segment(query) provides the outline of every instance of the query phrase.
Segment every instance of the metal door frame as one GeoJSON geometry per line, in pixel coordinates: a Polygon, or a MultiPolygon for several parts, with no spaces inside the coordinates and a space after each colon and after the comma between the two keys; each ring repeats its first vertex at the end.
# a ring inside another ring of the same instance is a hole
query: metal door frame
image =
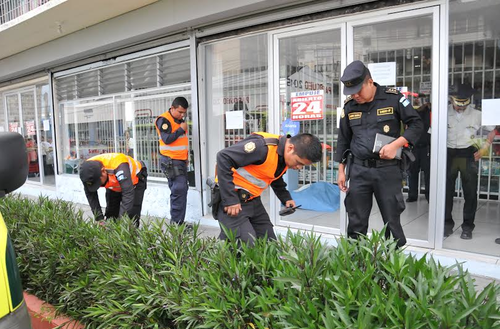
{"type": "MultiPolygon", "coordinates": [[[[269,127],[271,133],[280,134],[280,119],[281,115],[280,100],[279,72],[280,68],[279,61],[279,44],[280,40],[285,38],[335,30],[336,31],[340,30],[341,44],[341,65],[340,69],[341,73],[345,67],[346,57],[346,26],[343,22],[321,21],[304,26],[295,26],[269,33],[269,59],[273,74],[270,75],[269,90],[270,99],[273,105],[271,109],[269,127]]],[[[338,235],[346,231],[345,210],[342,204],[339,210],[340,222],[339,228],[321,226],[319,230],[315,226],[305,223],[292,222],[284,220],[279,216],[280,202],[274,194],[271,194],[270,208],[271,218],[275,225],[299,229],[314,230],[325,233],[338,235]]],[[[340,96],[339,103],[343,101],[342,96],[340,96]]],[[[343,198],[342,193],[341,196],[341,205],[343,198]]],[[[341,89],[338,94],[341,95],[341,89]]]]}
{"type": "Polygon", "coordinates": [[[23,139],[25,131],[24,122],[24,118],[21,97],[22,94],[33,93],[34,105],[35,119],[35,134],[37,142],[37,151],[40,180],[39,182],[35,181],[27,180],[30,184],[39,185],[44,185],[44,176],[45,176],[43,164],[43,158],[40,140],[39,126],[38,117],[38,110],[36,90],[36,86],[31,86],[5,92],[3,95],[3,99],[5,111],[5,120],[8,130],[9,119],[7,105],[7,97],[17,95],[17,99],[19,108],[19,118],[20,128],[22,133],[23,139]]]}
{"type": "MultiPolygon", "coordinates": [[[[280,118],[279,95],[279,39],[287,37],[340,28],[342,45],[341,70],[345,69],[346,64],[353,60],[354,45],[353,40],[354,27],[367,24],[384,22],[427,15],[432,15],[433,27],[431,80],[433,89],[432,96],[432,103],[437,104],[436,108],[446,109],[448,82],[447,76],[448,58],[448,0],[441,0],[400,6],[395,8],[366,13],[357,14],[304,25],[290,27],[275,31],[269,33],[269,66],[273,72],[269,80],[269,95],[273,105],[270,123],[270,132],[278,134],[280,130],[279,123],[280,118]]],[[[437,225],[439,219],[440,224],[444,220],[446,168],[446,152],[438,152],[446,148],[446,111],[432,111],[432,118],[433,123],[431,137],[431,164],[429,218],[427,236],[427,240],[408,239],[409,243],[414,246],[430,248],[442,248],[443,225],[437,225]]],[[[286,226],[296,229],[313,229],[313,225],[283,221],[278,214],[280,206],[277,196],[271,195],[271,219],[276,226],[286,226]]],[[[321,227],[318,232],[329,234],[346,234],[347,228],[347,216],[344,205],[345,193],[341,193],[340,212],[340,229],[321,227]]],[[[344,102],[345,96],[340,92],[340,101],[344,102]]]]}

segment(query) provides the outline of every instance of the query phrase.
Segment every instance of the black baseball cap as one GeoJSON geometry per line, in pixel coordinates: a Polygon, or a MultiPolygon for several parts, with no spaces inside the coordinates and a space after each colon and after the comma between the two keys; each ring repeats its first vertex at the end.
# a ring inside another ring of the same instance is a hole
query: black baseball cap
{"type": "Polygon", "coordinates": [[[460,107],[464,107],[470,104],[471,102],[471,98],[474,92],[474,89],[468,84],[459,84],[457,85],[452,87],[450,91],[450,97],[452,101],[456,106],[460,107]]]}
{"type": "Polygon", "coordinates": [[[91,161],[86,161],[81,164],[80,169],[80,179],[90,192],[96,192],[101,185],[101,171],[103,166],[101,162],[93,160],[89,160],[91,161]]]}
{"type": "Polygon", "coordinates": [[[344,95],[352,95],[358,93],[361,89],[363,85],[365,78],[369,72],[368,68],[360,61],[356,60],[351,63],[346,67],[342,76],[340,80],[341,80],[344,85],[343,92],[344,95]]]}

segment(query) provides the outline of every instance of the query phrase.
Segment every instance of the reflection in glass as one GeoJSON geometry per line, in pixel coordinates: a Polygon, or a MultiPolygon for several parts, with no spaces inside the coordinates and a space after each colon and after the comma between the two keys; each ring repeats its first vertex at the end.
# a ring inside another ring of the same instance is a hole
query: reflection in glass
{"type": "MultiPolygon", "coordinates": [[[[414,150],[417,160],[406,174],[403,191],[408,193],[406,209],[401,215],[401,223],[406,236],[413,239],[428,240],[429,200],[430,152],[430,122],[432,87],[431,83],[432,57],[432,35],[433,27],[431,15],[426,16],[354,27],[354,60],[362,60],[365,64],[374,63],[383,63],[390,59],[395,58],[396,64],[396,86],[408,99],[424,121],[424,132],[414,150]],[[386,54],[394,54],[392,57],[386,54]]],[[[369,221],[370,228],[379,230],[384,226],[379,208],[373,206],[369,221]]]]}
{"type": "MultiPolygon", "coordinates": [[[[281,219],[287,221],[333,228],[339,228],[339,219],[340,193],[336,184],[338,165],[331,160],[336,145],[338,129],[337,124],[337,108],[339,104],[339,88],[341,57],[341,48],[340,29],[279,39],[279,51],[281,122],[293,119],[299,108],[292,106],[292,97],[293,93],[308,91],[316,92],[321,91],[323,95],[322,119],[302,119],[298,118],[292,121],[301,126],[298,132],[311,133],[319,137],[325,148],[324,156],[322,161],[299,171],[289,170],[286,177],[287,183],[290,190],[300,189],[298,194],[303,193],[307,194],[308,204],[303,204],[301,208],[293,214],[281,219]],[[317,185],[311,186],[319,181],[332,192],[332,201],[329,205],[329,211],[314,211],[321,208],[319,204],[315,205],[321,197],[313,193],[321,193],[317,185]]],[[[313,109],[308,107],[302,112],[306,113],[313,113],[313,109]]]]}
{"type": "MultiPolygon", "coordinates": [[[[207,166],[208,175],[213,176],[215,171],[216,155],[219,150],[242,140],[253,132],[268,131],[268,78],[269,74],[268,65],[268,49],[267,34],[260,34],[220,41],[204,46],[205,56],[205,78],[206,83],[205,96],[206,120],[204,124],[206,128],[207,166]],[[235,121],[227,120],[227,115],[241,118],[235,121]]],[[[269,190],[265,190],[261,197],[265,208],[269,213],[269,190]]]]}
{"type": "MultiPolygon", "coordinates": [[[[75,81],[75,76],[61,77],[56,80],[58,102],[58,112],[61,116],[61,123],[62,173],[77,174],[81,162],[95,155],[112,152],[121,152],[147,163],[149,178],[165,178],[160,168],[158,154],[158,137],[155,127],[155,120],[161,114],[169,110],[171,103],[176,96],[184,96],[191,105],[190,64],[189,49],[181,49],[150,57],[137,59],[132,61],[78,74],[75,81]]],[[[186,120],[188,125],[188,137],[190,146],[188,172],[189,185],[194,186],[194,154],[192,148],[193,139],[192,118],[192,109],[188,109],[186,120]]]]}
{"type": "Polygon", "coordinates": [[[55,151],[55,147],[52,136],[53,136],[52,117],[52,107],[51,109],[49,98],[51,94],[48,84],[36,85],[36,98],[38,115],[38,127],[40,139],[40,149],[42,156],[42,160],[41,164],[43,167],[43,181],[45,185],[55,185],[54,155],[55,151]]]}
{"type": "Polygon", "coordinates": [[[460,163],[457,157],[448,157],[448,188],[447,195],[448,205],[445,220],[453,219],[455,225],[452,230],[445,231],[447,236],[444,241],[444,247],[454,249],[500,256],[500,249],[495,241],[500,235],[499,171],[500,165],[500,139],[499,133],[500,115],[484,116],[488,109],[484,107],[484,100],[500,100],[500,51],[498,46],[500,39],[500,24],[497,17],[500,10],[500,4],[494,0],[467,2],[452,0],[450,4],[450,48],[454,50],[450,64],[451,72],[449,77],[450,85],[450,96],[456,93],[456,87],[462,83],[471,86],[474,90],[470,103],[464,111],[460,113],[454,110],[455,101],[450,97],[448,121],[448,154],[469,149],[474,153],[460,163]],[[463,144],[459,146],[451,132],[455,121],[474,114],[478,117],[476,121],[468,120],[464,131],[461,135],[463,144]],[[470,231],[470,225],[462,225],[473,221],[473,230],[470,235],[463,235],[463,231],[470,231]],[[458,176],[456,173],[461,164],[463,171],[458,176]],[[484,121],[485,117],[490,119],[484,121]]]}
{"type": "Polygon", "coordinates": [[[39,142],[37,136],[37,129],[35,113],[35,96],[33,91],[20,93],[20,97],[22,116],[22,126],[18,128],[23,134],[27,143],[29,162],[29,166],[28,179],[32,181],[40,182],[40,172],[41,174],[40,166],[42,163],[38,152],[39,142]]]}

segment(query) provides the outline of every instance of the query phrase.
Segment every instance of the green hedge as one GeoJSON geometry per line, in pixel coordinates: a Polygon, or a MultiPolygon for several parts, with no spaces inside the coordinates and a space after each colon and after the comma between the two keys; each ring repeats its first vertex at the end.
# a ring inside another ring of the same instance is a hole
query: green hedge
{"type": "Polygon", "coordinates": [[[17,252],[25,289],[56,306],[58,310],[86,324],[87,328],[352,328],[500,328],[499,286],[491,284],[477,294],[472,278],[458,266],[446,268],[424,258],[418,259],[395,249],[395,243],[382,239],[383,233],[374,233],[370,238],[357,242],[340,238],[336,248],[329,247],[313,234],[288,234],[274,243],[257,242],[253,248],[220,242],[214,238],[197,238],[197,229],[190,231],[160,223],[136,229],[126,221],[103,227],[84,221],[82,212],[76,210],[70,203],[42,198],[36,201],[11,196],[0,201],[0,207],[11,233],[17,252]]]}

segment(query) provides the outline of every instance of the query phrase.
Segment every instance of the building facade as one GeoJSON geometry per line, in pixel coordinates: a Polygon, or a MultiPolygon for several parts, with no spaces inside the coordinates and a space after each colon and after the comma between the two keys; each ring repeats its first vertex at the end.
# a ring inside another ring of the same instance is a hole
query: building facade
{"type": "MultiPolygon", "coordinates": [[[[0,0],[0,130],[24,134],[29,151],[30,172],[22,193],[62,198],[71,201],[87,203],[77,172],[81,161],[103,152],[123,152],[146,162],[151,173],[142,213],[168,218],[169,188],[159,167],[157,134],[154,128],[154,118],[168,109],[173,98],[184,95],[190,102],[188,117],[190,149],[189,170],[188,220],[218,225],[208,217],[206,178],[213,175],[217,151],[244,138],[255,130],[274,133],[309,132],[317,135],[326,146],[323,161],[298,172],[289,171],[285,179],[292,190],[305,191],[316,182],[336,183],[338,164],[331,160],[336,144],[340,114],[345,97],[341,91],[340,77],[347,64],[360,59],[369,66],[377,83],[398,88],[417,109],[428,109],[430,142],[427,147],[430,172],[429,201],[425,197],[425,173],[418,173],[418,200],[407,204],[401,219],[410,245],[428,251],[452,251],[456,257],[479,256],[489,264],[500,261],[500,246],[494,242],[500,235],[500,205],[499,201],[500,139],[495,139],[495,127],[500,124],[500,24],[495,16],[500,10],[500,4],[496,0],[382,1],[283,1],[207,1],[205,6],[191,0],[181,2],[165,0],[85,2],[74,0],[26,1],[0,0]],[[471,107],[481,112],[481,127],[470,132],[470,143],[486,150],[476,162],[477,181],[474,237],[471,241],[460,239],[464,200],[462,178],[458,176],[453,193],[454,234],[443,237],[446,206],[446,183],[450,173],[447,156],[449,136],[449,92],[461,83],[469,84],[474,90],[471,107]],[[106,8],[99,14],[92,10],[95,5],[106,8]]],[[[346,233],[347,220],[341,192],[329,196],[332,207],[324,212],[312,205],[287,217],[279,217],[279,202],[272,193],[266,192],[265,204],[276,227],[312,230],[331,238],[346,233]]],[[[370,218],[370,229],[382,229],[380,213],[375,205],[370,218]]],[[[406,177],[404,191],[409,192],[406,177]]]]}

